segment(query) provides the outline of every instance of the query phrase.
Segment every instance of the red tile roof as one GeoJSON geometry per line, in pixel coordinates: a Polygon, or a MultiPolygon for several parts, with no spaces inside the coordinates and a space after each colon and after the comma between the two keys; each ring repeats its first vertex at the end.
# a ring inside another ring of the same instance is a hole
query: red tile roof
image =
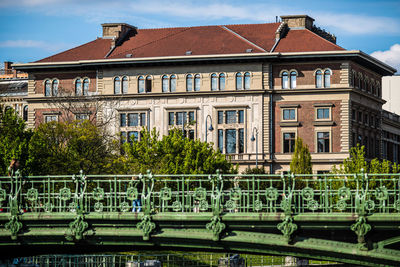
{"type": "Polygon", "coordinates": [[[281,39],[274,51],[275,52],[303,52],[326,51],[330,51],[345,50],[345,49],[325,39],[313,32],[309,30],[290,30],[285,37],[281,39]]]}
{"type": "Polygon", "coordinates": [[[88,60],[101,59],[105,57],[106,54],[110,51],[111,43],[111,39],[106,39],[98,38],[98,39],[74,48],[68,50],[46,58],[40,60],[35,62],[58,62],[67,61],[88,60]]]}
{"type": "MultiPolygon", "coordinates": [[[[269,52],[273,47],[275,43],[275,32],[279,26],[279,23],[266,23],[264,24],[254,24],[215,26],[184,27],[172,28],[150,29],[139,29],[137,34],[125,40],[108,55],[107,58],[125,58],[127,54],[132,54],[132,58],[175,56],[184,56],[187,51],[191,51],[191,55],[204,55],[245,53],[247,49],[251,49],[252,53],[269,52]]],[[[274,52],[296,52],[329,51],[344,50],[344,49],[328,41],[307,29],[297,30],[290,30],[286,36],[281,39],[274,52]]],[[[43,59],[36,62],[51,62],[104,59],[111,49],[111,39],[105,39],[99,38],[93,41],[77,47],[43,59]]]]}

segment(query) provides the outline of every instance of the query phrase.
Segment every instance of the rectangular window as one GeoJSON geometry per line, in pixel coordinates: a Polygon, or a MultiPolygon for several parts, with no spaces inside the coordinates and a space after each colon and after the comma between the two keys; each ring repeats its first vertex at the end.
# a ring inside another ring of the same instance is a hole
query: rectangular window
{"type": "Polygon", "coordinates": [[[330,108],[317,108],[317,119],[320,120],[328,120],[330,117],[330,108]]]}
{"type": "Polygon", "coordinates": [[[45,116],[45,122],[47,123],[52,121],[56,121],[58,120],[57,116],[58,117],[57,115],[47,115],[49,116],[45,116]]]}
{"type": "Polygon", "coordinates": [[[128,116],[128,126],[138,126],[139,124],[139,117],[138,113],[129,113],[128,116]]]}
{"type": "Polygon", "coordinates": [[[130,143],[135,141],[135,143],[138,139],[138,131],[129,131],[128,134],[128,142],[130,142],[130,143]]]}
{"type": "Polygon", "coordinates": [[[225,112],[221,111],[218,111],[218,124],[223,124],[223,113],[225,112]]]}
{"type": "Polygon", "coordinates": [[[329,132],[318,132],[317,135],[317,140],[318,152],[330,152],[329,145],[330,140],[329,136],[329,132]]]}
{"type": "Polygon", "coordinates": [[[170,126],[174,125],[174,112],[169,112],[168,114],[169,118],[168,125],[172,125],[170,126]]]}
{"type": "Polygon", "coordinates": [[[187,113],[185,112],[176,112],[176,125],[182,125],[186,123],[186,119],[187,113]]]}
{"type": "Polygon", "coordinates": [[[89,118],[89,114],[77,114],[75,115],[76,119],[77,120],[88,120],[89,118]]]}
{"type": "Polygon", "coordinates": [[[364,117],[364,123],[367,124],[368,124],[368,114],[365,114],[364,117]]]}
{"type": "Polygon", "coordinates": [[[195,121],[195,118],[194,113],[195,112],[191,111],[189,113],[189,123],[191,123],[195,121]]]}
{"type": "Polygon", "coordinates": [[[140,126],[145,126],[147,124],[146,121],[146,113],[140,113],[140,126]]]}
{"type": "Polygon", "coordinates": [[[283,109],[283,120],[295,120],[296,118],[296,110],[294,109],[283,109]]]}
{"type": "Polygon", "coordinates": [[[238,113],[238,117],[240,125],[242,123],[244,123],[244,110],[239,110],[238,113]]]}
{"type": "Polygon", "coordinates": [[[361,124],[363,120],[362,113],[360,110],[358,113],[358,120],[361,124]]]}
{"type": "Polygon", "coordinates": [[[229,124],[236,123],[236,113],[238,112],[234,111],[226,111],[226,124],[229,124]]]}
{"type": "Polygon", "coordinates": [[[284,133],[283,136],[283,152],[286,153],[290,153],[294,152],[295,144],[295,133],[284,133]]]}
{"type": "Polygon", "coordinates": [[[244,153],[244,129],[242,128],[240,128],[238,134],[239,132],[238,148],[238,153],[244,153]]]}
{"type": "Polygon", "coordinates": [[[146,92],[151,92],[152,90],[152,79],[148,77],[146,79],[146,84],[145,82],[146,88],[146,92]]]}
{"type": "Polygon", "coordinates": [[[236,153],[236,129],[227,129],[226,132],[226,141],[225,145],[226,149],[226,154],[231,154],[236,153]]]}
{"type": "Polygon", "coordinates": [[[218,132],[218,146],[219,150],[223,153],[223,138],[224,140],[223,136],[224,138],[223,134],[223,130],[221,129],[219,129],[218,132]]]}
{"type": "Polygon", "coordinates": [[[126,114],[124,113],[122,114],[120,114],[120,125],[121,127],[125,127],[126,125],[126,114]]]}
{"type": "Polygon", "coordinates": [[[352,110],[352,120],[354,120],[355,122],[356,118],[356,111],[354,110],[352,110]]]}

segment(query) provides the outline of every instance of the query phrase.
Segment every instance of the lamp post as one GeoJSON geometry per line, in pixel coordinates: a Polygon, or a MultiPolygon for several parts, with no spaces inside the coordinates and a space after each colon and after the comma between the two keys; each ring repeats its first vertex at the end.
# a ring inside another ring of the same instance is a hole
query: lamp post
{"type": "Polygon", "coordinates": [[[258,130],[255,126],[252,131],[252,135],[251,140],[252,142],[256,141],[256,168],[258,168],[258,130]],[[254,136],[254,131],[256,134],[256,136],[254,136]]]}
{"type": "Polygon", "coordinates": [[[205,142],[207,142],[207,131],[210,130],[208,131],[213,131],[212,120],[211,116],[209,115],[207,115],[205,122],[205,142]],[[211,122],[209,129],[207,123],[209,117],[210,120],[211,122]]]}

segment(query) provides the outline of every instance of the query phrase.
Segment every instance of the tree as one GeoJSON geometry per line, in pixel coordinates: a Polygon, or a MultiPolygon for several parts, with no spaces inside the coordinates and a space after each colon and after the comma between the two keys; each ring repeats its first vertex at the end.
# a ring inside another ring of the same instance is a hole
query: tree
{"type": "Polygon", "coordinates": [[[65,174],[78,173],[81,169],[87,174],[99,174],[112,172],[112,160],[116,157],[115,150],[115,142],[106,137],[101,128],[97,127],[87,119],[83,121],[65,122],[53,122],[41,124],[35,131],[31,139],[29,146],[29,156],[28,164],[30,175],[65,174]]]}
{"type": "Polygon", "coordinates": [[[311,155],[308,146],[303,144],[303,141],[299,136],[296,140],[295,144],[295,148],[290,165],[290,169],[291,173],[298,174],[312,174],[312,170],[311,155]]]}
{"type": "Polygon", "coordinates": [[[123,147],[124,154],[116,163],[120,168],[121,172],[126,173],[145,173],[149,168],[153,173],[162,174],[202,174],[215,173],[218,168],[223,173],[230,173],[235,171],[231,163],[227,161],[225,157],[221,152],[214,150],[211,144],[197,140],[192,140],[183,137],[181,129],[173,129],[168,136],[163,136],[160,141],[159,135],[155,129],[150,132],[145,129],[141,131],[140,141],[129,140],[123,147]]]}
{"type": "Polygon", "coordinates": [[[24,167],[28,158],[28,146],[32,133],[30,130],[26,130],[26,126],[24,121],[20,118],[12,108],[6,108],[0,105],[0,175],[7,175],[9,163],[14,158],[19,160],[21,168],[25,168],[24,167]]]}

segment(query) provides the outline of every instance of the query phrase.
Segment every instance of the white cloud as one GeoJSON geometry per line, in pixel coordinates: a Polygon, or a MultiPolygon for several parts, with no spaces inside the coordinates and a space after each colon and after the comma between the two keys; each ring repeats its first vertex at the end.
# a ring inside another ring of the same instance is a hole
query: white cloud
{"type": "Polygon", "coordinates": [[[383,51],[376,51],[371,54],[371,56],[372,56],[395,68],[396,68],[399,74],[400,70],[400,44],[393,44],[395,45],[391,46],[389,50],[383,51]]]}
{"type": "Polygon", "coordinates": [[[358,34],[385,34],[385,35],[394,33],[396,34],[400,33],[400,22],[394,19],[385,17],[379,17],[350,14],[344,14],[322,13],[323,14],[316,13],[315,19],[317,24],[334,28],[338,30],[343,33],[358,34]]]}
{"type": "Polygon", "coordinates": [[[0,47],[22,48],[36,48],[52,52],[60,51],[67,48],[70,48],[71,46],[70,44],[58,43],[53,43],[41,41],[31,40],[7,40],[5,41],[0,41],[0,47]]]}

